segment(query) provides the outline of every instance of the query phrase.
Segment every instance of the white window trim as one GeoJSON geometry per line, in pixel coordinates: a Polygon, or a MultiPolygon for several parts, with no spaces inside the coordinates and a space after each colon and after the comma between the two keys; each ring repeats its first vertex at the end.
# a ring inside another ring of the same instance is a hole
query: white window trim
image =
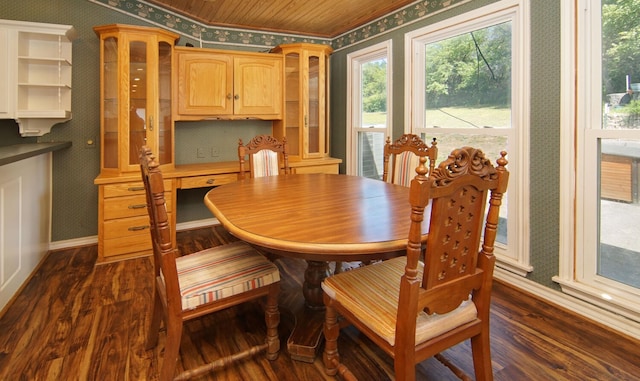
{"type": "Polygon", "coordinates": [[[560,285],[563,292],[640,323],[640,299],[636,290],[595,275],[596,252],[593,240],[597,227],[583,221],[596,221],[598,212],[586,205],[586,200],[595,200],[597,196],[596,186],[586,186],[593,183],[595,174],[589,175],[588,171],[579,168],[597,168],[597,155],[586,156],[585,152],[598,152],[594,137],[613,137],[638,138],[638,131],[609,131],[591,126],[590,121],[600,119],[600,81],[593,81],[592,78],[601,78],[602,69],[600,60],[591,57],[601,57],[600,44],[591,43],[600,40],[600,24],[600,6],[595,6],[587,0],[578,0],[574,2],[563,2],[561,15],[562,25],[562,86],[561,95],[562,125],[567,127],[561,129],[561,162],[567,164],[560,167],[560,251],[559,274],[552,279],[560,285]],[[577,22],[573,15],[577,15],[584,22],[577,22]]]}
{"type": "Polygon", "coordinates": [[[392,112],[393,108],[392,97],[392,90],[393,88],[392,77],[393,70],[392,65],[392,40],[387,40],[382,42],[351,53],[347,55],[347,98],[349,102],[347,109],[346,121],[347,131],[346,141],[348,149],[348,158],[345,172],[349,175],[357,175],[358,158],[357,135],[359,131],[376,132],[385,132],[385,138],[392,135],[392,112]],[[360,118],[361,114],[358,109],[361,104],[361,94],[359,90],[361,76],[360,69],[361,63],[377,59],[387,57],[387,125],[385,129],[373,128],[369,128],[365,129],[360,127],[362,124],[360,118]]]}
{"type": "MultiPolygon", "coordinates": [[[[457,35],[464,29],[473,30],[496,24],[498,20],[512,21],[512,39],[513,69],[512,82],[512,127],[509,137],[510,144],[514,146],[513,152],[508,153],[510,174],[508,212],[508,248],[497,244],[495,251],[497,266],[520,276],[525,277],[533,268],[530,263],[529,247],[530,243],[529,220],[529,115],[530,111],[529,92],[530,55],[529,32],[529,2],[524,0],[504,0],[405,34],[405,73],[407,73],[405,86],[405,126],[412,127],[410,132],[417,133],[424,131],[417,126],[424,126],[424,114],[422,110],[424,103],[424,92],[414,87],[424,82],[424,46],[427,39],[431,40],[435,36],[439,39],[457,35]]],[[[471,132],[460,128],[461,133],[471,132]]],[[[501,134],[505,132],[495,132],[501,134]]]]}

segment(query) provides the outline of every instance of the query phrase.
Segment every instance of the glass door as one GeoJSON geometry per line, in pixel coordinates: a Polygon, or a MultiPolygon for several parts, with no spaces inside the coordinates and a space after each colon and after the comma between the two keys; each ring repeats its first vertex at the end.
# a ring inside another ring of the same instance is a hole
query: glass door
{"type": "Polygon", "coordinates": [[[118,46],[119,40],[115,37],[107,37],[103,43],[103,62],[102,69],[103,93],[102,95],[103,107],[102,167],[104,169],[118,169],[119,163],[119,154],[118,150],[119,136],[119,114],[118,91],[119,87],[118,64],[118,46]]]}

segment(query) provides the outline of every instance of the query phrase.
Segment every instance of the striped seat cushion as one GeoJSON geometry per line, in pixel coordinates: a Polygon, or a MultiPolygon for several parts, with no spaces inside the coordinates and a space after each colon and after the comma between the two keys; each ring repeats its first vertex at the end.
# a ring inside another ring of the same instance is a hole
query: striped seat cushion
{"type": "MultiPolygon", "coordinates": [[[[359,268],[329,277],[322,282],[322,290],[331,298],[337,301],[356,316],[362,322],[391,345],[395,345],[395,334],[399,295],[400,279],[403,274],[406,263],[406,257],[399,257],[371,265],[359,268]]],[[[416,336],[416,344],[423,342],[475,319],[477,315],[475,305],[471,300],[467,300],[456,309],[446,314],[440,315],[436,314],[428,315],[422,311],[417,317],[416,336]]],[[[420,263],[419,276],[422,277],[423,263],[420,263]]]]}
{"type": "Polygon", "coordinates": [[[412,152],[406,151],[395,155],[389,162],[390,167],[388,171],[389,175],[388,178],[388,182],[409,187],[412,179],[416,176],[416,169],[419,165],[419,157],[412,152]],[[395,167],[393,167],[393,159],[395,159],[395,167]]]}
{"type": "Polygon", "coordinates": [[[252,169],[254,178],[277,175],[279,174],[279,169],[278,156],[277,152],[266,149],[262,149],[251,156],[252,164],[252,169]]]}
{"type": "Polygon", "coordinates": [[[244,242],[238,241],[232,243],[214,247],[192,254],[179,257],[176,260],[183,310],[193,309],[200,305],[225,298],[280,281],[279,268],[250,246],[244,242]]]}

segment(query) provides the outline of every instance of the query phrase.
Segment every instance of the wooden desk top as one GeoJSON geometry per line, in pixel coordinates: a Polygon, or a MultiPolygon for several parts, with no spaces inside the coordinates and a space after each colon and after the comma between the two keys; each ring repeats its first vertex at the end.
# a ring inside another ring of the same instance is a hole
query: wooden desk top
{"type": "MultiPolygon", "coordinates": [[[[248,179],[217,187],[207,193],[204,200],[207,206],[227,230],[238,238],[277,254],[293,256],[309,260],[330,261],[336,260],[347,261],[392,257],[404,252],[410,223],[409,188],[356,176],[325,174],[297,174],[248,179]]],[[[428,227],[425,222],[423,230],[426,239],[428,227]]]]}

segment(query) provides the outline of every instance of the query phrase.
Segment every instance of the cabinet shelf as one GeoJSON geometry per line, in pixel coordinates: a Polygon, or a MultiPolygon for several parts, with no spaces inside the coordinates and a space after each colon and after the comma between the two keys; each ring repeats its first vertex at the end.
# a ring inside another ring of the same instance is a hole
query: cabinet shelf
{"type": "Polygon", "coordinates": [[[17,120],[21,136],[40,136],[49,132],[54,125],[71,119],[72,41],[76,36],[73,26],[5,20],[0,20],[0,48],[6,48],[7,55],[0,58],[8,61],[1,66],[9,70],[9,83],[5,86],[0,86],[0,108],[9,111],[0,113],[0,117],[17,120]]]}

